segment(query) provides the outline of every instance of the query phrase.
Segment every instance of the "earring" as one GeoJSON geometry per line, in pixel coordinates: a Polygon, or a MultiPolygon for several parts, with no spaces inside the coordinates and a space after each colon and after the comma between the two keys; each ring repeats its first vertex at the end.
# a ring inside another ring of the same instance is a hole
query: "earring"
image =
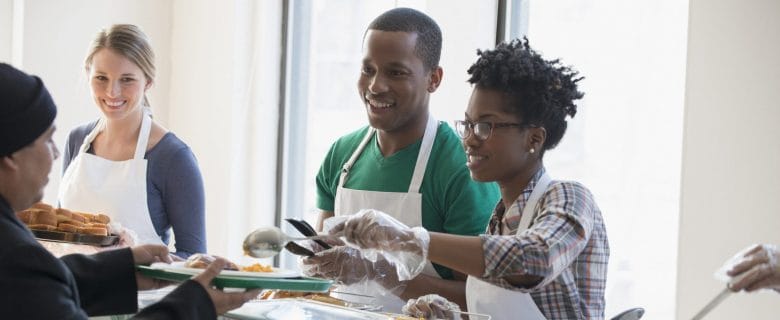
{"type": "Polygon", "coordinates": [[[532,148],[528,151],[532,154],[536,151],[534,150],[536,149],[532,148]]]}

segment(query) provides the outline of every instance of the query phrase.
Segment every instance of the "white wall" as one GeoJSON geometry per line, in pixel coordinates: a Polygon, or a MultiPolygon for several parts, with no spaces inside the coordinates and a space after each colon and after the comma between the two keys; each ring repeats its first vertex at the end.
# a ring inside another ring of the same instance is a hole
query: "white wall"
{"type": "Polygon", "coordinates": [[[0,62],[11,63],[13,19],[13,0],[0,0],[0,62]]]}
{"type": "MultiPolygon", "coordinates": [[[[677,319],[689,319],[725,286],[711,276],[717,268],[737,251],[750,244],[759,242],[780,243],[780,127],[776,124],[780,115],[780,40],[780,0],[690,0],[689,36],[683,160],[677,298],[677,319]]],[[[772,291],[755,294],[740,294],[729,298],[713,311],[707,319],[778,319],[780,296],[772,291]]]]}

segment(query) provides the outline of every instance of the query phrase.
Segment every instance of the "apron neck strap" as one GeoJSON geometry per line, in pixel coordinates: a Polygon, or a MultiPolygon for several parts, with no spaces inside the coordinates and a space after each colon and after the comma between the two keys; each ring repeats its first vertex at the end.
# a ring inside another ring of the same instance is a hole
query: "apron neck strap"
{"type": "MultiPolygon", "coordinates": [[[[411,182],[409,188],[409,193],[418,193],[421,185],[438,128],[438,122],[430,115],[429,115],[417,160],[411,182]]],[[[369,129],[358,147],[353,153],[347,162],[343,165],[339,180],[338,187],[343,187],[346,182],[350,170],[377,130],[371,126],[369,129]]]]}
{"type": "Polygon", "coordinates": [[[438,121],[435,120],[433,116],[429,114],[425,132],[421,144],[420,149],[408,193],[418,193],[421,185],[430,155],[437,131],[438,125],[438,121]]]}
{"type": "Polygon", "coordinates": [[[145,107],[144,110],[141,127],[134,155],[134,159],[143,159],[145,154],[148,143],[151,130],[151,126],[152,122],[151,116],[149,112],[145,107]]]}
{"type": "Polygon", "coordinates": [[[519,234],[526,230],[530,225],[533,218],[534,211],[538,201],[541,197],[546,191],[551,181],[551,179],[547,173],[545,172],[540,178],[537,182],[529,198],[524,207],[518,227],[517,234],[519,234]]]}
{"type": "Polygon", "coordinates": [[[369,126],[368,130],[366,134],[356,150],[353,153],[347,162],[343,165],[339,180],[338,187],[343,187],[346,181],[349,171],[356,161],[359,156],[365,148],[369,141],[370,141],[376,130],[375,128],[369,126]]]}
{"type": "MultiPolygon", "coordinates": [[[[143,159],[149,139],[152,121],[150,111],[144,108],[141,126],[133,159],[143,159]]],[[[104,130],[106,126],[105,119],[101,117],[98,121],[95,127],[85,138],[80,148],[79,152],[86,153],[92,143],[97,135],[104,130]]]]}
{"type": "Polygon", "coordinates": [[[105,120],[101,117],[98,121],[96,125],[90,133],[85,137],[81,146],[79,150],[80,153],[85,153],[88,151],[91,144],[99,133],[104,130],[105,126],[105,120]]]}

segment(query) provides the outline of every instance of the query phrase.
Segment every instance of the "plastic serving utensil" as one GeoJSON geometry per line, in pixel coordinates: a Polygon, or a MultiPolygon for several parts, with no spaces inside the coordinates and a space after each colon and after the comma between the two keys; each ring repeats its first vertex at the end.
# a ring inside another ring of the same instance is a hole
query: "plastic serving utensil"
{"type": "Polygon", "coordinates": [[[289,236],[282,232],[282,230],[277,227],[266,227],[264,228],[260,228],[250,233],[245,239],[243,243],[243,249],[245,254],[256,258],[265,258],[272,257],[278,254],[287,243],[291,241],[326,239],[331,239],[337,236],[333,235],[323,235],[295,238],[289,236]]]}

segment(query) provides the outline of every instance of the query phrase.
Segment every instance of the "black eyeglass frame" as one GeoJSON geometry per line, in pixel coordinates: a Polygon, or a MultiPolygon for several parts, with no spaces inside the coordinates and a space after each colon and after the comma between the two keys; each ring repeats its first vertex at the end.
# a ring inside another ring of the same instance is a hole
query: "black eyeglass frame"
{"type": "Polygon", "coordinates": [[[454,120],[455,125],[456,133],[462,140],[468,139],[472,134],[480,141],[485,141],[489,139],[492,135],[493,130],[496,128],[504,128],[513,127],[524,128],[535,127],[534,125],[526,123],[495,122],[485,121],[478,121],[474,122],[466,120],[454,120]],[[489,129],[487,136],[483,138],[476,134],[475,128],[482,124],[487,124],[489,129]]]}

